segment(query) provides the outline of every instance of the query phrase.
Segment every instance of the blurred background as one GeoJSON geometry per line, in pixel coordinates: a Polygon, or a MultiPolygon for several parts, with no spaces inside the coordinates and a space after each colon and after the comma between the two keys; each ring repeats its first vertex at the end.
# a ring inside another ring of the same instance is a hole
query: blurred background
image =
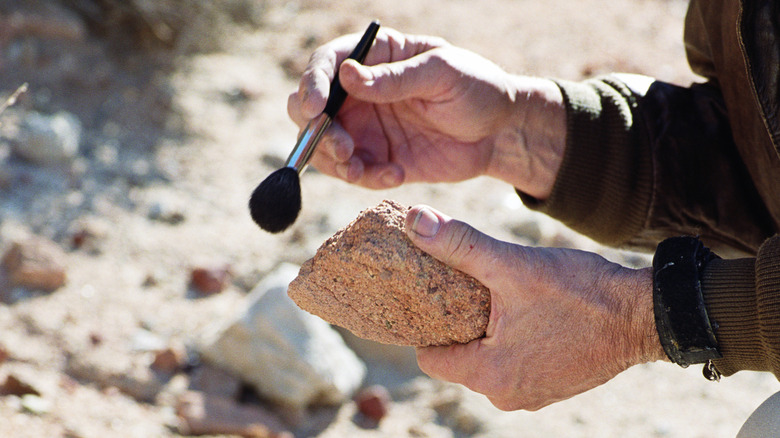
{"type": "Polygon", "coordinates": [[[380,193],[350,186],[309,170],[302,181],[304,207],[297,223],[282,235],[269,235],[253,225],[245,207],[252,188],[285,161],[298,131],[286,115],[286,102],[315,47],[343,33],[361,32],[372,18],[404,32],[438,35],[482,55],[515,73],[577,80],[614,71],[639,73],[684,85],[696,80],[686,65],[681,26],[687,4],[684,0],[571,1],[359,0],[0,0],[0,103],[27,84],[0,117],[0,437],[286,436],[357,437],[591,437],[596,436],[731,437],[760,402],[780,388],[773,376],[745,372],[716,384],[703,380],[698,369],[682,370],[666,363],[635,367],[600,388],[534,413],[497,411],[480,395],[421,376],[410,349],[377,345],[313,322],[285,301],[284,286],[321,243],[365,209],[387,198],[409,205],[427,203],[498,238],[528,245],[565,246],[596,251],[617,262],[636,267],[649,265],[649,256],[604,248],[547,218],[524,209],[511,188],[484,178],[457,184],[413,185],[380,193]]]}

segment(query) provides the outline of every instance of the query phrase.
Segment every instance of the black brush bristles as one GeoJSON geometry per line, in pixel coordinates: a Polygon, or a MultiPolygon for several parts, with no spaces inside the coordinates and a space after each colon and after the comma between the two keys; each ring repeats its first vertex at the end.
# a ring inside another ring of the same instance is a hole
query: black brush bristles
{"type": "Polygon", "coordinates": [[[293,167],[282,167],[271,174],[254,189],[249,201],[249,207],[252,219],[263,229],[272,233],[278,233],[286,229],[295,222],[301,208],[301,197],[300,180],[298,172],[293,167]]]}

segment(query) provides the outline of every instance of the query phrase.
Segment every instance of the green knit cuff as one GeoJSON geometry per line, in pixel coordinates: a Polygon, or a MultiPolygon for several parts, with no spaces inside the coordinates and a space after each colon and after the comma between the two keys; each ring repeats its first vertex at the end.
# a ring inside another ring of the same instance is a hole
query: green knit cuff
{"type": "Polygon", "coordinates": [[[730,375],[741,370],[766,370],[767,366],[762,354],[763,348],[760,333],[756,299],[755,276],[755,258],[725,260],[719,259],[710,261],[702,276],[702,290],[710,321],[714,328],[718,346],[723,358],[712,361],[718,371],[724,375],[730,375]]]}
{"type": "Polygon", "coordinates": [[[636,96],[626,85],[614,78],[607,77],[583,82],[556,81],[562,91],[567,112],[567,144],[562,163],[550,197],[546,200],[540,201],[523,193],[518,192],[526,206],[554,217],[573,229],[605,244],[619,247],[640,232],[645,223],[652,193],[652,164],[649,143],[640,141],[633,123],[632,109],[636,106],[636,96]]]}

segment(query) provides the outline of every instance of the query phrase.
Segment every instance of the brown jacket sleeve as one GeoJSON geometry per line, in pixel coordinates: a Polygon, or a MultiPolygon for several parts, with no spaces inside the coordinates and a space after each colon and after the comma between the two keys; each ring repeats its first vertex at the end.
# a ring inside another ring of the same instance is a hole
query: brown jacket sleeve
{"type": "Polygon", "coordinates": [[[755,259],[749,258],[733,260],[712,260],[705,270],[702,285],[709,317],[715,329],[720,351],[723,355],[722,359],[714,361],[716,367],[723,375],[730,375],[741,370],[770,371],[780,377],[780,236],[775,235],[764,243],[755,259]]]}
{"type": "Polygon", "coordinates": [[[567,147],[560,171],[550,198],[542,202],[521,194],[526,205],[557,218],[570,227],[607,245],[639,249],[653,249],[663,238],[679,235],[699,235],[705,243],[723,256],[754,255],[764,240],[775,233],[774,225],[734,145],[724,105],[718,89],[706,84],[696,84],[688,89],[632,75],[603,77],[579,83],[559,81],[567,108],[567,147]],[[632,82],[645,83],[639,87],[628,85],[632,82]]]}

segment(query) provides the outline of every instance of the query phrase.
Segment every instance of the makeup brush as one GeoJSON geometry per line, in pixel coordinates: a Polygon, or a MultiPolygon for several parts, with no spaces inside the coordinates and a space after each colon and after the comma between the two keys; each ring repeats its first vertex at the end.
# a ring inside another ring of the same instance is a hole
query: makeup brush
{"type": "MultiPolygon", "coordinates": [[[[256,187],[249,200],[249,207],[252,218],[262,229],[274,233],[280,232],[288,228],[296,219],[301,208],[300,176],[305,170],[309,160],[323,134],[331,124],[337,113],[347,96],[339,81],[338,71],[331,84],[329,95],[324,111],[309,122],[298,138],[296,143],[284,166],[274,172],[256,187]]],[[[363,62],[374,40],[380,26],[379,21],[373,21],[368,27],[358,44],[348,58],[363,62]]]]}

